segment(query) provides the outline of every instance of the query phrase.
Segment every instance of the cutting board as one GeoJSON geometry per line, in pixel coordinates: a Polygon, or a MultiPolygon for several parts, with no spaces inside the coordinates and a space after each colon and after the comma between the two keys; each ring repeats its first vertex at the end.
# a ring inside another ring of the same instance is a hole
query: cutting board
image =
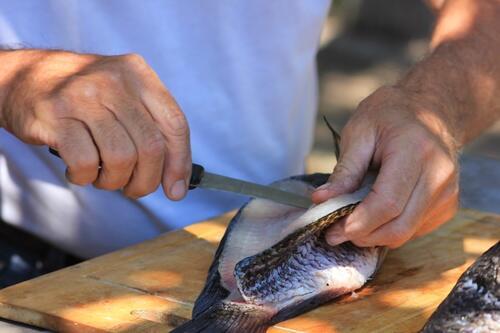
{"type": "MultiPolygon", "coordinates": [[[[165,234],[155,239],[4,289],[0,291],[0,317],[63,332],[166,332],[189,318],[194,301],[204,284],[206,273],[217,245],[223,234],[231,214],[165,234]]],[[[437,231],[389,253],[383,266],[376,278],[360,291],[340,298],[305,314],[274,326],[268,332],[394,332],[401,333],[418,331],[435,308],[446,296],[464,270],[482,253],[500,238],[500,216],[462,209],[455,218],[437,231]]]]}

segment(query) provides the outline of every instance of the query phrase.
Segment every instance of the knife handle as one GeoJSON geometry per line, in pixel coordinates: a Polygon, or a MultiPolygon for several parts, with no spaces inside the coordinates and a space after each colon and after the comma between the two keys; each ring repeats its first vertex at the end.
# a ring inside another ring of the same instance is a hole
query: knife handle
{"type": "Polygon", "coordinates": [[[192,166],[192,172],[189,184],[189,190],[194,189],[199,185],[204,175],[204,169],[201,165],[193,163],[192,166]]]}
{"type": "Polygon", "coordinates": [[[51,154],[59,158],[61,158],[61,157],[58,151],[55,149],[51,147],[48,148],[50,149],[48,149],[51,154]]]}
{"type": "MultiPolygon", "coordinates": [[[[192,172],[189,184],[189,190],[194,189],[199,185],[204,175],[204,169],[201,165],[193,163],[192,166],[192,172]]],[[[59,153],[55,148],[49,147],[49,152],[53,155],[59,158],[61,158],[61,157],[59,153]]],[[[99,168],[101,167],[100,165],[99,168]]]]}

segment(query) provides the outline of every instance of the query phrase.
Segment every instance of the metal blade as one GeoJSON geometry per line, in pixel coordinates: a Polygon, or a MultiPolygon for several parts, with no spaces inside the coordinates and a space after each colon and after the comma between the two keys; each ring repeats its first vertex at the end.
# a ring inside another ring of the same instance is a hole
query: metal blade
{"type": "Polygon", "coordinates": [[[211,189],[216,189],[249,196],[259,198],[267,199],[284,204],[302,208],[309,208],[312,204],[311,199],[300,195],[282,190],[271,186],[267,186],[219,175],[205,172],[201,181],[197,187],[201,187],[211,189]]]}

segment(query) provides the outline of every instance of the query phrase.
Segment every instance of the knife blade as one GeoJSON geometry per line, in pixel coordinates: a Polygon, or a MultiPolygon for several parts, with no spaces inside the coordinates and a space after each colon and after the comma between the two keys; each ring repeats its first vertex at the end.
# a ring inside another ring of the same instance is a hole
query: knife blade
{"type": "MultiPolygon", "coordinates": [[[[271,186],[263,185],[242,180],[212,173],[206,172],[203,166],[193,163],[192,166],[192,173],[189,185],[190,190],[200,187],[201,188],[219,190],[252,197],[266,199],[283,204],[303,208],[309,208],[312,204],[311,199],[307,197],[271,186]]],[[[61,158],[59,152],[53,148],[49,147],[49,152],[55,156],[61,158]]]]}
{"type": "Polygon", "coordinates": [[[206,172],[201,165],[193,163],[192,174],[190,182],[190,190],[198,187],[202,188],[220,190],[257,198],[261,198],[284,204],[301,208],[309,208],[312,204],[311,199],[307,197],[271,186],[263,185],[238,179],[212,173],[206,172]]]}

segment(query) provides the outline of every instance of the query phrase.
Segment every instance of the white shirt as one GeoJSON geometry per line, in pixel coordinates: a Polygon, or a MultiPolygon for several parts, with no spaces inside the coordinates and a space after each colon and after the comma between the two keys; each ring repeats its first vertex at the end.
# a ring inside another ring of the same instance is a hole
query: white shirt
{"type": "MultiPolygon", "coordinates": [[[[197,0],[44,0],[0,0],[0,46],[14,48],[54,48],[79,52],[112,55],[130,53],[140,53],[158,74],[180,105],[190,124],[193,161],[201,164],[210,171],[262,183],[266,183],[303,171],[304,160],[311,146],[317,99],[315,59],[321,28],[329,6],[329,0],[219,0],[215,1],[197,0]]],[[[0,194],[2,219],[46,239],[75,254],[86,257],[92,256],[155,236],[159,233],[214,216],[241,205],[245,198],[234,195],[198,189],[190,192],[185,200],[171,203],[160,190],[135,202],[124,197],[118,192],[107,192],[88,187],[75,187],[64,181],[64,164],[46,152],[46,148],[25,145],[3,130],[0,135],[0,194]]]]}

